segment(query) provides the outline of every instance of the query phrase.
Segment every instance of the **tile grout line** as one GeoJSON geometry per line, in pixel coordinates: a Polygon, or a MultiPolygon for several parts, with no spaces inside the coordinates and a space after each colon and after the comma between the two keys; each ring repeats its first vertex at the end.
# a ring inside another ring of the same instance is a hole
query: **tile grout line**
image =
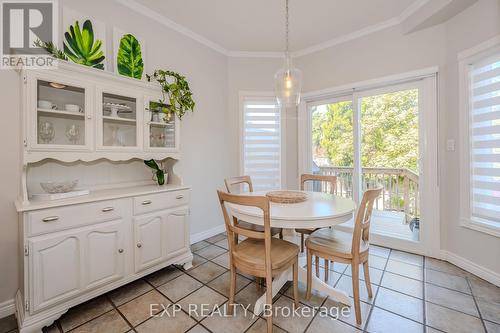
{"type": "MultiPolygon", "coordinates": [[[[121,313],[121,312],[115,304],[113,303],[108,294],[105,294],[106,298],[111,304],[113,308],[125,321],[134,332],[137,332],[134,327],[125,316],[125,315],[121,313]]],[[[143,296],[145,294],[144,292],[143,296]]],[[[124,303],[125,304],[129,302],[124,303]]],[[[140,297],[139,295],[138,297],[140,297]]]]}
{"type": "MultiPolygon", "coordinates": [[[[367,328],[370,320],[371,318],[372,313],[375,306],[376,299],[380,290],[380,287],[378,287],[376,292],[373,298],[372,305],[370,308],[370,310],[366,319],[366,322],[363,329],[363,332],[367,332],[367,328]]],[[[383,283],[382,282],[384,275],[386,272],[387,264],[388,266],[390,256],[393,250],[391,249],[389,249],[389,254],[386,262],[384,268],[381,278],[381,282],[379,283],[383,283]]]]}
{"type": "Polygon", "coordinates": [[[472,294],[472,298],[476,307],[477,313],[478,311],[479,318],[481,321],[483,328],[485,332],[488,332],[488,330],[487,330],[484,318],[482,316],[481,312],[479,308],[478,303],[474,294],[472,290],[472,286],[468,278],[466,278],[467,283],[470,289],[472,294]]]}
{"type": "Polygon", "coordinates": [[[104,311],[106,312],[100,314],[95,317],[84,322],[74,327],[67,331],[64,331],[61,326],[60,330],[65,333],[68,332],[72,332],[76,329],[81,327],[86,324],[94,320],[99,318],[108,313],[114,310],[115,309],[111,309],[107,311],[104,311]]]}

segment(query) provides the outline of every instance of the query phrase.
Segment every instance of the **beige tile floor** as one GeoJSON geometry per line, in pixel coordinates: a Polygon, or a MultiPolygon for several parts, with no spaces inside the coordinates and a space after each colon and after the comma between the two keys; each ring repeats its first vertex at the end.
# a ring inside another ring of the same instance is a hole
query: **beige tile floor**
{"type": "MultiPolygon", "coordinates": [[[[427,333],[442,332],[461,333],[481,332],[500,333],[500,289],[449,263],[399,251],[373,246],[370,257],[370,274],[372,278],[374,297],[369,299],[363,282],[361,282],[362,313],[363,325],[357,326],[353,314],[346,316],[336,316],[336,311],[345,307],[316,292],[310,300],[304,300],[304,285],[300,284],[301,307],[309,312],[304,315],[289,317],[279,314],[274,317],[275,332],[388,332],[418,332],[427,333]],[[321,306],[329,310],[329,315],[322,315],[313,308],[321,306]]],[[[228,294],[228,259],[225,235],[221,234],[192,245],[195,256],[194,267],[187,271],[171,266],[137,281],[71,309],[50,327],[46,328],[44,332],[158,332],[189,333],[212,332],[216,333],[265,332],[266,326],[262,317],[239,313],[233,317],[223,317],[208,313],[188,313],[189,304],[210,304],[210,310],[215,305],[226,305],[228,294]],[[176,303],[183,309],[173,317],[150,317],[150,304],[162,304],[168,306],[176,303]]],[[[238,275],[236,302],[251,306],[265,290],[264,285],[258,289],[249,276],[238,275]]],[[[350,266],[337,263],[330,267],[329,284],[342,288],[352,295],[350,266]]],[[[274,299],[274,307],[292,307],[290,284],[287,284],[274,299]]],[[[0,320],[0,333],[17,331],[14,315],[0,320]]]]}

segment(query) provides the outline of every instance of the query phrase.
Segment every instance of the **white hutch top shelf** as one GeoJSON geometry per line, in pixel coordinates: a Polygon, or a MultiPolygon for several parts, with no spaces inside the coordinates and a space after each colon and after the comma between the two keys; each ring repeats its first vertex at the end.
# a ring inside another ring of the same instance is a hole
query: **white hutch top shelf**
{"type": "Polygon", "coordinates": [[[24,202],[20,200],[16,201],[16,208],[18,212],[25,212],[35,210],[65,206],[100,201],[124,198],[159,193],[170,192],[190,189],[186,186],[168,184],[161,186],[153,184],[151,185],[134,186],[90,191],[90,194],[71,198],[51,201],[34,201],[24,202]]]}

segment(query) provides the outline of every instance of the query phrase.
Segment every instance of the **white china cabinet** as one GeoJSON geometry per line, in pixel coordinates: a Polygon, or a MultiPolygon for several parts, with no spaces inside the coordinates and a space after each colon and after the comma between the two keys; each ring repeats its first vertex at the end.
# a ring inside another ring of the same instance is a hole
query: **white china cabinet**
{"type": "Polygon", "coordinates": [[[193,257],[189,245],[189,210],[190,188],[184,185],[174,166],[180,158],[180,124],[178,119],[157,112],[161,93],[157,85],[82,66],[62,63],[56,70],[22,70],[22,163],[21,194],[16,204],[19,216],[21,259],[20,289],[16,296],[16,310],[20,332],[40,332],[43,326],[49,325],[71,307],[172,264],[179,264],[189,269],[193,257]],[[79,180],[77,191],[82,194],[55,200],[44,199],[40,182],[79,180]],[[168,175],[165,185],[159,187],[151,177],[152,173],[141,160],[155,158],[168,175]]]}

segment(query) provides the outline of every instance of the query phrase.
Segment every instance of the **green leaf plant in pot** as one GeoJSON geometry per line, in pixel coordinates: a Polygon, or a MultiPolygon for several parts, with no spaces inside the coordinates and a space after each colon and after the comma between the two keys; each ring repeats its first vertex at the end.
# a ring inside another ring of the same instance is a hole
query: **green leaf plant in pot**
{"type": "Polygon", "coordinates": [[[192,97],[192,93],[185,77],[173,71],[155,70],[153,75],[146,75],[148,82],[153,79],[157,81],[161,87],[162,91],[162,98],[159,100],[157,105],[161,105],[161,112],[166,114],[166,119],[168,122],[175,113],[180,119],[189,111],[194,111],[195,103],[192,97]]]}
{"type": "Polygon", "coordinates": [[[154,159],[149,159],[151,160],[144,160],[145,165],[149,167],[153,170],[153,180],[156,180],[158,183],[158,185],[164,185],[165,183],[165,174],[164,170],[159,167],[157,163],[154,159]]]}
{"type": "Polygon", "coordinates": [[[81,29],[78,21],[69,27],[69,31],[65,32],[64,52],[67,57],[75,63],[88,66],[99,69],[104,69],[104,62],[105,57],[101,48],[102,44],[102,40],[94,40],[94,34],[91,21],[86,19],[81,29]]]}

